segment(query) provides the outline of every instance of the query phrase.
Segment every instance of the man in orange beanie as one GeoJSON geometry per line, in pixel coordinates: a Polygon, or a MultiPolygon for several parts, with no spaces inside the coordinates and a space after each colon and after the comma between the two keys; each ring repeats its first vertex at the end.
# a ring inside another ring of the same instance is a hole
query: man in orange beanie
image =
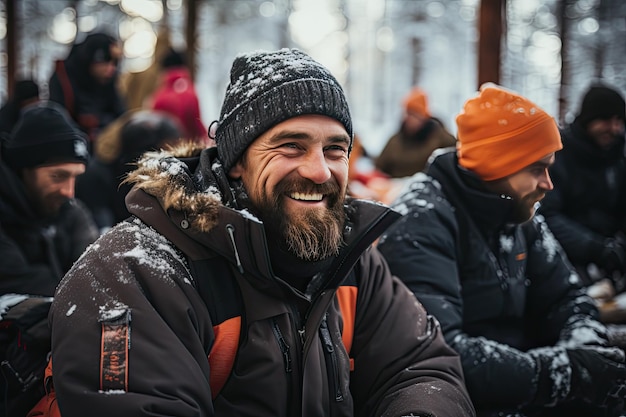
{"type": "Polygon", "coordinates": [[[455,145],[456,141],[455,137],[447,131],[441,121],[432,117],[428,105],[428,99],[426,93],[418,87],[414,87],[403,100],[404,111],[400,129],[390,138],[382,151],[375,161],[375,167],[379,170],[393,178],[399,178],[406,177],[423,170],[432,152],[436,149],[455,145]]]}
{"type": "Polygon", "coordinates": [[[553,187],[548,170],[562,146],[559,131],[553,118],[526,98],[493,84],[482,85],[477,96],[468,100],[457,118],[458,142],[456,151],[443,152],[435,157],[425,173],[414,176],[406,192],[393,204],[404,216],[382,236],[378,247],[386,258],[393,274],[401,278],[442,326],[446,340],[461,356],[467,387],[479,416],[622,416],[626,374],[623,351],[610,345],[605,326],[598,321],[598,311],[543,219],[534,215],[539,202],[553,187]]]}

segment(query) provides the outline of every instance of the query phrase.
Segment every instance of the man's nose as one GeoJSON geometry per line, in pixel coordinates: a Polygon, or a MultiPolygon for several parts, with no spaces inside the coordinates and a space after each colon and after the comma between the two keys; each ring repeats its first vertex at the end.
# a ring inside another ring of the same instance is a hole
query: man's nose
{"type": "Polygon", "coordinates": [[[312,181],[317,184],[321,184],[326,182],[330,179],[332,175],[323,151],[308,152],[298,170],[299,175],[312,181]]]}
{"type": "Polygon", "coordinates": [[[70,198],[74,198],[75,192],[75,179],[68,179],[67,181],[63,182],[63,183],[60,189],[60,193],[65,197],[70,198]]]}

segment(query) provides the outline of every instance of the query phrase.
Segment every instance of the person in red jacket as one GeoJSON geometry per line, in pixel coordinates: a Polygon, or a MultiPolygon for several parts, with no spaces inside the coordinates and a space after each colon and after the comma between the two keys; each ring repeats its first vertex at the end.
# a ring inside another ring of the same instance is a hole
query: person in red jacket
{"type": "Polygon", "coordinates": [[[155,110],[167,112],[178,120],[184,138],[194,140],[204,144],[209,144],[208,132],[202,121],[199,101],[190,72],[186,64],[184,55],[176,50],[171,49],[162,62],[161,84],[153,94],[151,108],[155,110]]]}

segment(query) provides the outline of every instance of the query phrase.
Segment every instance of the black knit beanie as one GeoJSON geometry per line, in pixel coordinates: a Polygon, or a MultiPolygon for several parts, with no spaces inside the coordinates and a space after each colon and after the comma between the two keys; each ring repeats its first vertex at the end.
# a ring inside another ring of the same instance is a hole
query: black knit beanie
{"type": "Polygon", "coordinates": [[[261,51],[238,55],[232,65],[229,84],[226,91],[215,136],[219,157],[227,173],[235,165],[246,149],[257,137],[278,123],[297,116],[308,114],[326,115],[341,122],[352,139],[353,134],[352,123],[347,101],[342,88],[330,71],[300,50],[285,48],[275,52],[261,51]]]}
{"type": "Polygon", "coordinates": [[[3,161],[14,170],[18,171],[23,168],[31,168],[48,164],[75,162],[87,164],[89,157],[86,138],[84,134],[71,120],[65,109],[52,102],[44,101],[26,108],[7,140],[3,143],[2,156],[3,161]]]}
{"type": "Polygon", "coordinates": [[[581,125],[585,126],[594,119],[606,119],[617,116],[623,120],[626,118],[625,101],[619,92],[612,88],[605,85],[594,85],[588,89],[583,98],[579,113],[576,119],[581,125]]]}

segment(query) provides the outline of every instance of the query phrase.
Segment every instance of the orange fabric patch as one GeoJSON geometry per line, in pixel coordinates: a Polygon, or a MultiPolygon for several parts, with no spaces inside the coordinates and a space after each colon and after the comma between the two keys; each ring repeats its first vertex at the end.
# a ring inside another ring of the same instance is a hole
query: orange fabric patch
{"type": "Polygon", "coordinates": [[[210,385],[213,399],[217,396],[223,387],[232,370],[237,352],[239,343],[241,323],[241,317],[238,316],[227,320],[213,328],[215,336],[215,341],[208,358],[210,369],[210,385]]]}
{"type": "MultiPolygon", "coordinates": [[[[358,288],[353,286],[340,286],[337,291],[337,297],[343,318],[343,324],[342,341],[349,355],[353,340],[357,300],[358,288]]],[[[354,367],[354,363],[351,359],[351,371],[354,367]]]]}

